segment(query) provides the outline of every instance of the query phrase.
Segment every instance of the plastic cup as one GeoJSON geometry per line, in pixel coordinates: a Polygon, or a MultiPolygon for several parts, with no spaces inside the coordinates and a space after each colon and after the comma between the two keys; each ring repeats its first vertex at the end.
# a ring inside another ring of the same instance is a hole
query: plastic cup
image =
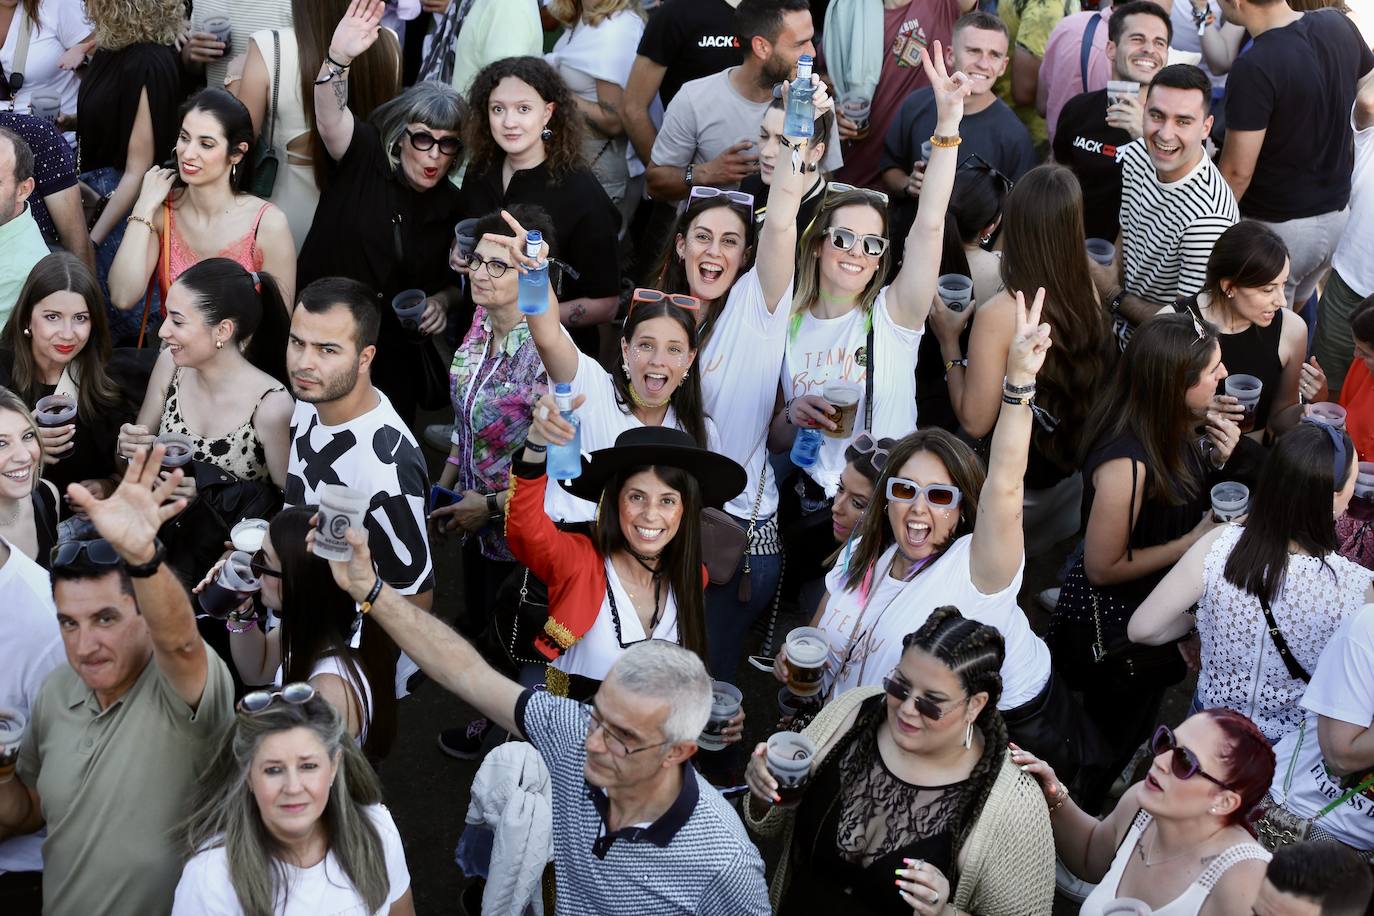
{"type": "Polygon", "coordinates": [[[1218,522],[1229,522],[1244,515],[1248,511],[1249,489],[1243,484],[1231,480],[1216,484],[1210,491],[1213,514],[1218,522]]]}
{"type": "Polygon", "coordinates": [[[836,424],[836,430],[822,430],[828,437],[846,439],[853,436],[861,390],[856,386],[842,382],[830,382],[823,385],[822,396],[830,407],[831,418],[836,424]]]}
{"type": "Polygon", "coordinates": [[[922,143],[921,148],[921,157],[922,161],[928,162],[930,158],[933,148],[931,141],[927,140],[922,143]]]}
{"type": "Polygon", "coordinates": [[[810,778],[813,759],[817,751],[813,741],[798,733],[786,731],[776,733],[768,739],[765,760],[766,767],[777,783],[778,805],[790,805],[799,801],[810,778]]]}
{"type": "Polygon", "coordinates": [[[454,232],[455,239],[450,258],[450,266],[456,268],[465,265],[470,259],[475,249],[477,242],[475,230],[479,221],[476,217],[463,220],[456,224],[454,232]]]}
{"type": "Polygon", "coordinates": [[[1374,462],[1359,462],[1357,466],[1357,476],[1353,495],[1347,511],[1352,518],[1363,521],[1374,520],[1374,462]]]}
{"type": "Polygon", "coordinates": [[[426,307],[427,294],[422,289],[409,289],[396,294],[392,301],[392,307],[402,326],[409,330],[417,330],[426,307]]]}
{"type": "Polygon", "coordinates": [[[261,588],[261,581],[251,570],[251,554],[236,549],[225,561],[216,577],[199,594],[199,603],[203,612],[214,618],[223,619],[233,610],[261,588]]]}
{"type": "Polygon", "coordinates": [[[202,31],[212,34],[218,40],[225,44],[224,58],[230,58],[232,50],[232,24],[229,18],[221,16],[214,16],[206,18],[201,27],[202,31]]]}
{"type": "Polygon", "coordinates": [[[723,681],[713,681],[713,696],[710,717],[705,728],[699,737],[697,743],[702,750],[718,751],[728,746],[722,735],[730,720],[736,716],[742,704],[742,692],[735,686],[723,681]]]}
{"type": "Polygon", "coordinates": [[[166,450],[161,463],[162,469],[168,473],[189,463],[192,459],[194,448],[194,444],[190,437],[181,434],[169,433],[157,437],[156,444],[164,445],[166,450]]]}
{"type": "Polygon", "coordinates": [[[1117,898],[1106,902],[1102,911],[1103,916],[1149,916],[1154,912],[1149,904],[1134,898],[1117,898]]]}
{"type": "Polygon", "coordinates": [[[33,116],[51,121],[56,122],[61,114],[61,97],[55,94],[45,93],[32,95],[31,108],[33,116]]]}
{"type": "Polygon", "coordinates": [[[235,550],[252,554],[260,550],[268,532],[269,523],[265,519],[255,518],[245,518],[231,528],[231,542],[235,550]]]}
{"type": "Polygon", "coordinates": [[[1347,412],[1345,408],[1334,402],[1318,402],[1311,405],[1309,415],[1314,420],[1341,430],[1346,429],[1346,422],[1347,412]]]}
{"type": "Polygon", "coordinates": [[[348,528],[363,529],[370,499],[366,493],[343,485],[327,484],[320,488],[319,522],[313,549],[314,554],[328,560],[346,561],[352,558],[353,549],[344,536],[348,528]]]}
{"type": "Polygon", "coordinates": [[[841,112],[855,125],[856,133],[856,139],[861,139],[868,134],[871,111],[871,99],[861,96],[858,96],[844,100],[841,105],[841,112]]]}
{"type": "Polygon", "coordinates": [[[825,663],[830,649],[828,638],[823,630],[813,627],[800,627],[789,632],[786,640],[788,679],[787,688],[796,696],[802,698],[815,696],[821,689],[825,663]]]}
{"type": "Polygon", "coordinates": [[[1116,248],[1114,243],[1108,240],[1099,238],[1090,238],[1085,241],[1085,248],[1088,255],[1095,262],[1103,266],[1110,266],[1116,258],[1116,248]]]}
{"type": "Polygon", "coordinates": [[[0,780],[7,780],[13,775],[26,728],[26,718],[20,711],[10,708],[0,708],[0,780]]]}
{"type": "Polygon", "coordinates": [[[73,422],[78,412],[77,400],[69,395],[65,394],[53,394],[40,399],[35,403],[35,420],[41,426],[47,428],[55,428],[73,422]]]}
{"type": "Polygon", "coordinates": [[[1140,92],[1140,84],[1133,81],[1109,80],[1106,86],[1109,106],[1123,100],[1128,97],[1138,99],[1140,92]]]}
{"type": "Polygon", "coordinates": [[[973,282],[970,277],[959,274],[946,274],[940,276],[937,281],[938,293],[948,309],[955,312],[961,312],[967,308],[972,301],[973,293],[973,282]]]}
{"type": "Polygon", "coordinates": [[[1224,389],[1226,394],[1236,399],[1244,410],[1240,423],[1240,429],[1243,433],[1252,431],[1255,427],[1255,412],[1262,393],[1262,381],[1253,375],[1237,374],[1228,376],[1225,380],[1224,389]]]}

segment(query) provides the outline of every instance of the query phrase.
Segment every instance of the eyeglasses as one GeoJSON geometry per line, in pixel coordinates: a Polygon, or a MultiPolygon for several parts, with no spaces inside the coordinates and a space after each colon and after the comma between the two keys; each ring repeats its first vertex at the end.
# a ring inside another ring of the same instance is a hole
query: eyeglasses
{"type": "Polygon", "coordinates": [[[588,736],[597,730],[601,730],[608,750],[614,757],[623,758],[651,749],[671,744],[671,741],[664,741],[643,747],[632,749],[608,727],[592,703],[584,703],[583,705],[589,717],[588,736]]]}
{"type": "Polygon", "coordinates": [[[84,541],[67,541],[52,548],[50,552],[50,566],[55,569],[79,566],[108,567],[120,566],[124,562],[109,542],[103,539],[93,539],[84,541]]]}
{"type": "Polygon", "coordinates": [[[889,449],[881,447],[879,441],[874,439],[869,433],[865,432],[854,439],[850,446],[860,457],[866,459],[874,470],[880,474],[885,466],[889,453],[889,449]]]}
{"type": "Polygon", "coordinates": [[[267,565],[267,560],[265,550],[260,549],[252,555],[250,562],[250,568],[254,575],[260,578],[264,576],[280,579],[282,575],[281,571],[273,569],[267,565]]]}
{"type": "Polygon", "coordinates": [[[695,312],[701,309],[701,300],[697,297],[685,294],[676,294],[668,293],[652,288],[635,288],[632,293],[631,302],[627,315],[632,312],[637,303],[649,303],[666,301],[673,305],[686,310],[695,312]]]}
{"type": "Polygon", "coordinates": [[[468,262],[472,270],[483,267],[491,278],[498,279],[510,268],[509,264],[499,259],[492,258],[486,259],[474,252],[468,255],[468,262]]]}
{"type": "Polygon", "coordinates": [[[888,247],[888,240],[880,235],[872,234],[866,234],[860,235],[849,229],[831,226],[825,229],[824,233],[829,237],[833,246],[837,249],[844,251],[853,251],[858,243],[862,242],[863,254],[874,258],[881,257],[888,247]]]}
{"type": "Polygon", "coordinates": [[[1159,725],[1151,740],[1151,754],[1156,757],[1168,751],[1172,752],[1170,764],[1172,775],[1181,780],[1187,780],[1198,774],[1221,788],[1230,790],[1231,786],[1207,773],[1203,770],[1195,753],[1189,749],[1178,744],[1172,731],[1167,725],[1159,725]]]}
{"type": "Polygon", "coordinates": [[[945,509],[953,509],[961,502],[961,492],[956,486],[936,483],[923,487],[911,480],[899,477],[890,477],[887,483],[886,494],[890,502],[915,503],[917,498],[923,496],[930,506],[945,509]]]}
{"type": "Polygon", "coordinates": [[[449,156],[457,155],[461,149],[461,139],[457,136],[448,136],[437,138],[427,131],[412,131],[408,128],[402,128],[411,145],[416,151],[427,152],[437,144],[441,154],[449,156]]]}
{"type": "Polygon", "coordinates": [[[993,166],[979,154],[973,153],[960,164],[959,170],[980,171],[988,173],[1002,185],[1004,194],[1009,192],[1015,187],[1015,182],[993,166]]]}
{"type": "Polygon", "coordinates": [[[897,677],[896,669],[882,679],[882,686],[887,695],[898,701],[899,705],[911,699],[917,711],[922,717],[931,721],[940,721],[948,710],[943,708],[934,701],[916,692],[912,686],[897,677]]]}
{"type": "Polygon", "coordinates": [[[258,715],[265,711],[277,700],[296,706],[304,705],[317,696],[316,688],[307,682],[296,682],[286,685],[277,691],[261,690],[249,692],[237,703],[237,710],[241,713],[249,715],[258,715]]]}
{"type": "Polygon", "coordinates": [[[889,205],[889,196],[884,192],[874,189],[859,187],[847,183],[835,181],[828,181],[826,185],[826,194],[837,194],[851,192],[858,192],[880,203],[884,207],[889,205]]]}
{"type": "Polygon", "coordinates": [[[752,212],[755,199],[752,194],[735,190],[717,188],[709,186],[693,186],[689,192],[688,205],[697,200],[707,200],[722,196],[726,197],[731,203],[746,208],[752,212]]]}

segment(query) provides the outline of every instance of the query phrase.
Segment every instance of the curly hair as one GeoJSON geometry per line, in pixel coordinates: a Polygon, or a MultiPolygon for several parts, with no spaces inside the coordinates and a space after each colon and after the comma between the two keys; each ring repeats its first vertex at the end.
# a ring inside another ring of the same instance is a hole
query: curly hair
{"type": "Polygon", "coordinates": [[[479,171],[504,158],[505,153],[497,144],[490,128],[489,102],[491,94],[504,79],[511,77],[528,84],[543,101],[554,103],[554,110],[547,127],[553,137],[544,143],[546,157],[545,163],[551,179],[556,183],[564,176],[585,163],[582,150],[585,125],[571,92],[553,67],[539,57],[507,57],[489,65],[477,74],[468,92],[469,117],[466,122],[467,145],[472,169],[479,171]]]}
{"type": "Polygon", "coordinates": [[[94,34],[98,48],[106,50],[118,50],[140,42],[172,46],[177,39],[183,22],[185,8],[181,0],[86,0],[86,14],[94,26],[94,34]]]}
{"type": "Polygon", "coordinates": [[[967,619],[954,606],[943,606],[935,610],[920,628],[903,639],[903,651],[917,647],[939,660],[956,675],[968,696],[986,692],[988,700],[974,722],[984,741],[983,752],[967,780],[968,791],[963,793],[952,827],[954,835],[953,854],[956,858],[986,802],[998,777],[1007,750],[1008,735],[1005,723],[997,707],[1004,686],[1000,672],[1005,659],[1005,643],[1000,633],[993,627],[967,619]]]}
{"type": "Polygon", "coordinates": [[[581,22],[593,28],[614,15],[627,10],[637,15],[642,20],[648,19],[641,0],[549,0],[545,8],[552,17],[566,27],[571,27],[581,22]]]}

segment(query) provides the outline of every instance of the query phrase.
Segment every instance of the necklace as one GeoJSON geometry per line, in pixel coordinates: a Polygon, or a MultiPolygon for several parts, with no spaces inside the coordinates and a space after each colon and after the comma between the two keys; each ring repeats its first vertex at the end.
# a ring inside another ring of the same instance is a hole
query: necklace
{"type": "MultiPolygon", "coordinates": [[[[1166,858],[1152,862],[1142,845],[1138,844],[1137,848],[1142,862],[1147,868],[1165,864],[1181,859],[1208,841],[1210,836],[1198,842],[1189,846],[1182,851],[1166,858]]],[[[1158,829],[1151,837],[1151,846],[1157,842],[1158,829]]]]}
{"type": "Polygon", "coordinates": [[[24,508],[24,500],[16,500],[15,508],[8,518],[4,519],[0,519],[0,527],[7,527],[17,521],[24,508]]]}

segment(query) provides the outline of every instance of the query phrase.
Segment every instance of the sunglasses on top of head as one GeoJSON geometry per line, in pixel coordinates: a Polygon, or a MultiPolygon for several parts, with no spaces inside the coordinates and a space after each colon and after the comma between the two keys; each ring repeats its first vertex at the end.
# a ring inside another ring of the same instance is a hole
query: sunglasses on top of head
{"type": "Polygon", "coordinates": [[[881,257],[888,247],[888,240],[881,235],[873,234],[865,234],[861,235],[849,229],[831,226],[824,230],[834,248],[843,251],[850,252],[854,251],[857,245],[862,241],[862,253],[869,257],[876,258],[881,257]]]}
{"type": "Polygon", "coordinates": [[[931,699],[920,694],[910,685],[898,677],[895,669],[882,679],[882,687],[886,693],[900,704],[911,699],[918,713],[924,718],[931,721],[940,721],[948,711],[931,699]]]}
{"type": "Polygon", "coordinates": [[[1230,785],[1204,771],[1195,753],[1191,750],[1178,744],[1175,736],[1168,726],[1160,725],[1152,737],[1150,750],[1152,755],[1156,757],[1166,752],[1171,752],[1170,763],[1170,771],[1175,778],[1186,781],[1196,775],[1202,777],[1223,789],[1231,789],[1230,785]]]}
{"type": "Polygon", "coordinates": [[[942,509],[952,509],[958,506],[961,500],[961,491],[953,485],[934,483],[924,487],[911,480],[900,477],[890,477],[887,483],[886,496],[890,502],[913,503],[922,495],[930,506],[942,509]]]}
{"type": "Polygon", "coordinates": [[[457,155],[461,150],[461,139],[456,136],[448,136],[437,138],[429,132],[423,130],[411,131],[408,127],[403,130],[412,148],[421,152],[427,152],[437,144],[441,154],[451,156],[457,155]]]}
{"type": "Polygon", "coordinates": [[[701,307],[701,300],[692,295],[667,293],[653,288],[635,288],[632,293],[631,302],[627,315],[633,311],[636,304],[666,301],[679,308],[694,312],[699,311],[701,307]]]}
{"type": "Polygon", "coordinates": [[[965,159],[959,166],[959,170],[980,171],[988,173],[1002,185],[1004,193],[1009,193],[1016,183],[1006,175],[993,166],[979,154],[975,153],[965,159]]]}
{"type": "Polygon", "coordinates": [[[313,699],[317,694],[315,687],[307,682],[293,682],[284,686],[279,690],[258,690],[246,693],[237,705],[238,712],[249,715],[261,714],[279,700],[290,705],[303,705],[313,699]]]}
{"type": "Polygon", "coordinates": [[[879,190],[861,187],[838,181],[827,181],[826,186],[826,195],[854,192],[863,194],[884,207],[889,206],[890,198],[886,193],[879,190]]]}
{"type": "Polygon", "coordinates": [[[715,188],[710,186],[695,186],[690,189],[688,200],[689,207],[693,202],[700,200],[708,200],[723,196],[733,204],[744,208],[752,212],[755,199],[753,194],[736,190],[715,188]]]}

